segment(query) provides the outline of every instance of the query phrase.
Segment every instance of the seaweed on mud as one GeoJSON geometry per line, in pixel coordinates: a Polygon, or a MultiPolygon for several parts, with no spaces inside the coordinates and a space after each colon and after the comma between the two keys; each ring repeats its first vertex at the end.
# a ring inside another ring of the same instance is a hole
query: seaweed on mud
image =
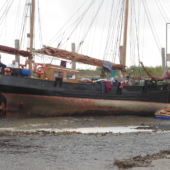
{"type": "Polygon", "coordinates": [[[0,140],[0,148],[13,148],[20,149],[35,148],[42,148],[39,146],[25,145],[17,144],[11,143],[18,140],[14,139],[8,140],[7,139],[3,140],[4,139],[0,140]]]}
{"type": "Polygon", "coordinates": [[[165,150],[161,151],[157,153],[155,153],[151,155],[147,154],[149,155],[143,156],[139,155],[133,156],[128,159],[119,160],[115,160],[114,165],[118,166],[119,168],[126,169],[134,167],[147,167],[151,164],[152,160],[154,160],[166,158],[167,155],[170,155],[170,150],[165,150]]]}
{"type": "Polygon", "coordinates": [[[4,130],[6,131],[1,131],[0,133],[0,137],[3,136],[8,136],[25,135],[31,136],[38,135],[51,136],[68,135],[93,135],[97,137],[105,136],[109,135],[113,135],[118,136],[122,135],[126,136],[132,134],[138,135],[141,134],[149,134],[152,132],[140,132],[124,133],[116,133],[110,132],[100,133],[96,132],[98,133],[84,133],[73,131],[65,131],[61,132],[49,131],[39,130],[32,132],[34,131],[12,131],[4,130]]]}

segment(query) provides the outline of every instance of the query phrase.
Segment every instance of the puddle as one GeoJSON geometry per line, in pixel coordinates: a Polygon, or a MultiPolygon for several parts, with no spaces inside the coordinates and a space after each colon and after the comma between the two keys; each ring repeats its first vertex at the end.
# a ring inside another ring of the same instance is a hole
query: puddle
{"type": "Polygon", "coordinates": [[[14,128],[0,128],[0,131],[16,131],[18,129],[14,128]]]}
{"type": "MultiPolygon", "coordinates": [[[[18,128],[19,129],[15,128],[0,128],[0,131],[6,131],[4,130],[15,131],[24,131],[22,132],[27,131],[32,132],[41,131],[45,131],[52,132],[52,131],[57,133],[58,132],[79,132],[84,134],[91,133],[110,133],[108,132],[117,133],[124,133],[141,132],[151,132],[154,130],[146,129],[136,129],[140,127],[138,126],[129,126],[127,127],[95,127],[91,128],[93,127],[85,128],[65,128],[61,129],[53,128],[42,128],[30,129],[26,129],[22,130],[18,128]]],[[[149,127],[147,126],[141,126],[144,127],[149,127]]]]}
{"type": "Polygon", "coordinates": [[[47,123],[45,124],[28,124],[20,126],[22,128],[35,127],[39,127],[43,125],[43,126],[47,126],[49,124],[47,123]]]}
{"type": "MultiPolygon", "coordinates": [[[[87,133],[110,133],[108,132],[117,133],[124,133],[139,132],[152,132],[152,130],[137,129],[136,130],[137,126],[130,126],[128,127],[98,127],[90,128],[92,127],[88,128],[78,128],[68,129],[70,128],[57,129],[53,128],[55,129],[48,129],[48,131],[63,132],[78,132],[86,134],[87,133]]],[[[39,130],[47,131],[47,129],[36,129],[39,130]]]]}

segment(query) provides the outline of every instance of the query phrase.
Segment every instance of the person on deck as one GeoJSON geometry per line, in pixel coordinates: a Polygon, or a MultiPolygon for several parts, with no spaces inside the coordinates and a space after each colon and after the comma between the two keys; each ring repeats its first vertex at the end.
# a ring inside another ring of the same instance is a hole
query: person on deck
{"type": "Polygon", "coordinates": [[[3,74],[4,72],[4,68],[6,68],[6,65],[2,63],[1,62],[1,53],[0,55],[0,74],[3,74]]]}
{"type": "Polygon", "coordinates": [[[12,62],[8,67],[13,68],[18,68],[18,64],[14,59],[12,62]]]}
{"type": "Polygon", "coordinates": [[[63,78],[63,73],[61,72],[58,73],[58,78],[63,78]]]}
{"type": "Polygon", "coordinates": [[[26,59],[25,64],[19,64],[19,66],[23,69],[25,69],[29,63],[28,59],[27,61],[26,59]]]}

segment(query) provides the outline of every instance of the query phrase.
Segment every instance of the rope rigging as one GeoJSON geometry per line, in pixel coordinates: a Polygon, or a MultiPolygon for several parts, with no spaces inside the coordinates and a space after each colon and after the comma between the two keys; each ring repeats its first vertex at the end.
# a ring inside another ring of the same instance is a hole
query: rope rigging
{"type": "Polygon", "coordinates": [[[134,48],[133,37],[133,31],[134,33],[133,28],[133,15],[134,17],[133,12],[133,7],[132,6],[133,6],[131,2],[131,10],[130,13],[131,11],[130,15],[131,13],[130,18],[130,24],[131,22],[130,27],[130,36],[129,34],[130,38],[129,37],[130,41],[130,57],[131,65],[135,65],[135,54],[134,50],[133,46],[134,48]]]}
{"type": "Polygon", "coordinates": [[[2,10],[6,5],[7,2],[8,4],[8,0],[6,1],[5,2],[2,6],[0,10],[1,12],[2,10]]]}
{"type": "MultiPolygon", "coordinates": [[[[65,24],[59,31],[52,39],[49,43],[51,44],[52,43],[58,39],[60,39],[58,44],[57,48],[59,48],[66,43],[66,47],[67,45],[67,43],[70,38],[72,34],[77,28],[77,26],[81,24],[82,19],[83,19],[87,12],[90,8],[94,2],[93,0],[82,15],[79,16],[77,20],[72,23],[74,24],[71,24],[63,33],[59,33],[62,35],[58,35],[60,36],[56,38],[56,37],[61,30],[67,25],[65,24]],[[65,38],[65,37],[67,38],[65,42],[62,43],[62,42],[65,38]],[[66,34],[67,29],[69,32],[67,33],[66,34]],[[71,28],[71,27],[73,27],[72,31],[71,28]],[[69,36],[66,35],[70,34],[69,35],[69,36]],[[69,30],[70,28],[70,31],[69,30]]],[[[78,11],[79,13],[79,11],[87,1],[87,0],[81,5],[81,6],[74,14],[69,20],[71,20],[78,11]]],[[[54,56],[52,59],[53,61],[54,56]]]]}
{"type": "MultiPolygon", "coordinates": [[[[58,48],[65,44],[66,42],[66,47],[67,45],[67,43],[71,36],[73,32],[77,29],[78,25],[80,25],[83,18],[87,12],[86,10],[84,13],[85,14],[83,14],[76,20],[78,21],[76,25],[77,26],[73,26],[75,27],[71,30],[70,28],[70,32],[66,33],[66,31],[63,32],[59,38],[60,38],[60,40],[57,47],[58,48]],[[65,42],[63,42],[62,44],[62,40],[66,37],[68,37],[65,42]],[[68,36],[66,35],[71,34],[68,36]],[[62,39],[61,37],[62,35],[62,39]]],[[[77,22],[75,21],[69,28],[75,24],[77,22]]],[[[91,6],[92,5],[88,6],[91,7],[91,6]]]]}
{"type": "Polygon", "coordinates": [[[143,27],[143,38],[142,43],[143,41],[142,48],[142,53],[141,55],[142,57],[141,56],[142,60],[143,61],[144,47],[144,39],[145,27],[145,20],[146,20],[144,16],[144,19],[143,24],[144,22],[143,27]]]}
{"type": "Polygon", "coordinates": [[[26,29],[27,23],[26,25],[27,21],[26,23],[27,20],[28,10],[29,12],[28,8],[29,10],[28,2],[29,4],[29,0],[28,0],[25,2],[25,6],[22,20],[21,24],[20,35],[19,37],[20,41],[20,46],[23,50],[24,46],[24,44],[25,36],[24,36],[26,29]]]}
{"type": "MultiPolygon", "coordinates": [[[[38,8],[37,7],[38,10],[37,11],[38,15],[37,13],[38,17],[37,16],[38,20],[38,24],[39,36],[39,43],[41,44],[39,44],[41,48],[43,45],[43,41],[42,34],[41,21],[40,8],[39,0],[37,0],[37,4],[38,8]]],[[[41,58],[41,59],[44,63],[44,56],[42,53],[41,58]]]]}
{"type": "Polygon", "coordinates": [[[115,61],[116,58],[118,54],[118,52],[117,48],[120,44],[121,39],[120,38],[121,30],[122,32],[121,28],[123,13],[121,13],[123,6],[123,2],[122,0],[122,4],[121,6],[121,1],[119,1],[119,3],[117,7],[118,12],[115,15],[113,19],[112,27],[113,27],[111,30],[111,35],[113,36],[110,36],[110,41],[108,54],[110,50],[111,52],[113,48],[113,54],[109,55],[111,56],[111,59],[108,58],[107,60],[111,60],[112,62],[115,61]],[[118,20],[117,21],[114,19],[118,18],[118,20]],[[114,23],[115,25],[115,31],[114,29],[114,23]],[[120,12],[119,10],[120,8],[120,12]],[[115,23],[116,21],[116,25],[115,23]]]}
{"type": "Polygon", "coordinates": [[[7,1],[5,2],[7,3],[4,3],[3,7],[1,9],[5,8],[3,12],[2,10],[2,14],[0,18],[0,25],[4,24],[3,25],[1,28],[2,28],[0,35],[0,37],[1,37],[3,33],[3,29],[5,31],[4,35],[5,33],[5,38],[4,36],[6,42],[6,31],[5,27],[7,26],[7,16],[14,1],[15,0],[10,0],[12,1],[9,0],[7,1]],[[6,8],[5,7],[6,4],[6,8]]]}
{"type": "MultiPolygon", "coordinates": [[[[113,15],[114,8],[114,1],[113,1],[111,6],[111,10],[109,24],[108,30],[106,43],[105,48],[103,60],[107,60],[107,55],[111,54],[109,53],[110,49],[110,46],[111,42],[110,44],[111,39],[114,39],[114,36],[112,31],[114,31],[114,28],[117,26],[113,27],[114,23],[115,23],[116,26],[117,22],[115,21],[115,17],[118,18],[116,17],[118,14],[118,8],[119,10],[118,6],[120,2],[120,1],[118,2],[117,0],[117,5],[115,5],[117,7],[115,11],[115,15],[113,15]]],[[[116,33],[116,30],[115,31],[116,33]]],[[[111,48],[112,50],[112,47],[111,48]]]]}
{"type": "Polygon", "coordinates": [[[165,0],[166,5],[165,6],[167,7],[168,11],[170,11],[170,7],[169,0],[165,0]]]}
{"type": "Polygon", "coordinates": [[[119,48],[121,41],[121,36],[123,20],[123,13],[124,5],[124,1],[120,0],[119,0],[115,6],[116,9],[114,15],[113,13],[114,9],[113,11],[114,4],[112,2],[112,5],[110,17],[108,33],[106,47],[105,45],[104,60],[108,60],[113,62],[114,61],[115,63],[116,57],[120,56],[119,55],[119,48]],[[113,51],[113,53],[111,54],[109,53],[113,51]],[[113,57],[110,59],[109,56],[113,57]]]}
{"type": "Polygon", "coordinates": [[[114,52],[113,57],[114,55],[112,62],[114,61],[115,62],[117,56],[118,58],[118,55],[120,59],[120,54],[119,48],[121,43],[122,34],[123,26],[123,20],[125,5],[123,1],[122,2],[120,5],[121,7],[120,6],[119,18],[117,28],[118,31],[115,43],[114,44],[114,52]]]}
{"type": "Polygon", "coordinates": [[[158,0],[155,0],[157,6],[165,22],[166,22],[166,18],[164,16],[164,14],[163,14],[161,9],[157,1],[158,0]]]}
{"type": "MultiPolygon", "coordinates": [[[[85,4],[88,0],[86,0],[80,7],[73,15],[74,16],[71,16],[63,26],[54,36],[47,44],[50,45],[60,37],[57,37],[59,33],[60,34],[61,34],[61,30],[64,29],[64,28],[67,24],[78,12],[85,4]]],[[[87,8],[86,11],[91,7],[94,2],[95,1],[92,1],[87,8]]],[[[76,22],[81,18],[83,14],[77,19],[78,20],[74,22],[76,22]]],[[[65,31],[70,28],[70,26],[65,30],[65,31]]],[[[72,26],[74,23],[71,25],[72,26]]]]}
{"type": "Polygon", "coordinates": [[[16,36],[18,39],[19,35],[19,22],[20,10],[21,0],[18,1],[17,12],[15,22],[14,31],[13,40],[13,42],[16,36]]]}
{"type": "MultiPolygon", "coordinates": [[[[136,40],[138,42],[136,42],[138,54],[138,66],[140,66],[140,59],[139,48],[139,44],[138,31],[137,26],[136,15],[137,17],[136,13],[135,8],[132,9],[134,9],[134,20],[135,26],[136,40]]],[[[132,6],[134,7],[135,5],[135,4],[134,0],[132,0],[132,6]]],[[[139,20],[138,19],[138,21],[139,21],[139,20]]]]}
{"type": "MultiPolygon", "coordinates": [[[[14,1],[14,0],[9,1],[11,0],[7,0],[6,3],[6,8],[4,10],[4,11],[1,17],[0,18],[0,26],[6,17],[14,1]]],[[[5,4],[4,5],[2,8],[3,10],[3,7],[5,7],[5,4]]]]}
{"type": "MultiPolygon", "coordinates": [[[[91,28],[88,29],[90,29],[89,32],[93,32],[92,35],[94,36],[92,36],[88,33],[86,37],[88,36],[89,37],[89,41],[90,49],[89,47],[90,52],[87,51],[87,55],[92,56],[93,50],[95,45],[95,41],[97,29],[98,17],[99,13],[98,13],[95,18],[93,25],[92,26],[91,24],[91,28]],[[93,26],[93,29],[92,27],[93,26]]],[[[83,47],[84,43],[83,43],[80,48],[81,48],[82,51],[81,52],[82,55],[83,47]]],[[[101,2],[97,1],[99,6],[98,9],[100,8],[100,3],[101,2]]],[[[96,10],[94,10],[93,11],[93,17],[91,18],[94,18],[94,11],[96,10]]],[[[94,6],[94,9],[96,8],[95,7],[97,5],[93,5],[94,6]]],[[[88,68],[89,66],[89,70],[91,66],[89,64],[88,68]]],[[[87,40],[86,41],[87,43],[87,40]]]]}
{"type": "MultiPolygon", "coordinates": [[[[89,33],[89,37],[87,49],[87,54],[91,55],[89,54],[89,50],[91,43],[91,39],[92,29],[90,29],[89,33]]],[[[92,13],[92,17],[93,19],[94,15],[96,3],[94,3],[92,13]]],[[[92,42],[94,40],[94,36],[93,35],[93,39],[92,42]]],[[[93,42],[92,45],[93,47],[93,42]]],[[[85,30],[84,31],[85,33],[85,30]]],[[[95,35],[95,32],[94,33],[95,35]]]]}
{"type": "Polygon", "coordinates": [[[112,16],[113,9],[114,1],[112,1],[111,10],[110,18],[109,23],[108,31],[106,32],[108,32],[106,42],[105,49],[103,57],[103,60],[107,60],[104,58],[106,58],[107,52],[109,41],[110,32],[111,28],[112,21],[113,17],[112,19],[113,14],[112,16]]]}
{"type": "MultiPolygon", "coordinates": [[[[81,22],[87,13],[87,12],[94,3],[96,1],[92,1],[92,2],[89,6],[87,10],[85,10],[85,11],[78,19],[78,23],[76,20],[68,29],[70,29],[70,31],[66,34],[65,34],[65,38],[64,36],[63,35],[63,39],[65,39],[66,36],[67,39],[61,44],[60,43],[60,47],[64,44],[69,40],[71,36],[78,26],[78,24],[79,26],[81,22]],[[72,30],[71,29],[71,27],[73,27],[72,30]],[[76,24],[75,26],[73,25],[76,24]],[[77,24],[75,23],[77,22],[77,24]]],[[[65,31],[66,32],[67,28],[65,31]]],[[[82,43],[81,41],[80,43],[82,43]]]]}
{"type": "MultiPolygon", "coordinates": [[[[107,12],[105,12],[105,15],[104,20],[102,33],[100,45],[99,50],[99,56],[101,52],[101,51],[102,41],[103,43],[104,30],[106,26],[106,18],[107,14],[108,10],[107,11],[108,7],[109,4],[107,0],[106,10],[107,12]]],[[[113,0],[113,2],[114,2],[114,1],[113,0]]],[[[103,56],[104,58],[104,55],[103,56]]]]}
{"type": "Polygon", "coordinates": [[[89,27],[84,34],[83,38],[82,39],[77,48],[76,52],[79,52],[81,46],[84,42],[85,38],[86,38],[88,33],[92,26],[99,12],[104,1],[105,0],[102,0],[102,1],[97,11],[96,12],[96,13],[93,18],[89,26],[89,27]]]}
{"type": "Polygon", "coordinates": [[[157,35],[153,22],[148,9],[147,4],[145,0],[142,0],[143,5],[145,10],[146,15],[151,29],[155,40],[157,46],[160,54],[161,54],[161,49],[160,51],[161,47],[161,44],[157,35]]]}
{"type": "Polygon", "coordinates": [[[161,13],[161,14],[163,17],[165,22],[170,21],[169,17],[168,16],[165,11],[161,3],[159,0],[156,0],[156,3],[161,13]],[[165,17],[164,17],[165,14],[165,17]],[[163,13],[162,12],[163,11],[163,13]],[[159,3],[159,4],[158,3],[159,3]],[[163,13],[164,13],[164,14],[163,13]]]}
{"type": "MultiPolygon", "coordinates": [[[[66,48],[75,35],[74,41],[79,43],[76,49],[76,52],[86,51],[86,53],[92,54],[92,50],[95,49],[96,44],[98,44],[98,50],[96,50],[99,55],[95,54],[97,58],[102,52],[104,60],[108,60],[114,62],[117,60],[120,55],[119,47],[122,43],[122,39],[124,11],[124,0],[116,0],[111,1],[97,0],[84,0],[81,5],[75,13],[70,18],[68,23],[67,21],[64,25],[57,33],[47,44],[52,44],[57,42],[57,48],[66,48]],[[99,20],[99,15],[102,7],[105,2],[107,3],[106,11],[102,14],[102,18],[100,20],[102,27],[101,35],[97,36],[98,29],[97,28],[99,20]],[[93,10],[91,17],[86,20],[88,13],[92,11],[93,10]],[[102,50],[102,45],[106,40],[106,45],[102,50]],[[73,18],[79,13],[78,19],[73,18]],[[83,22],[84,19],[86,22],[86,26],[83,22]],[[95,38],[97,38],[97,43],[95,42],[95,38]],[[104,36],[105,31],[107,36],[104,36]],[[105,30],[107,29],[107,33],[105,30]]],[[[143,56],[142,52],[144,51],[144,39],[145,27],[149,22],[150,29],[155,41],[156,46],[161,54],[161,43],[162,43],[159,39],[155,25],[153,21],[151,10],[148,8],[149,2],[145,0],[137,1],[131,0],[131,19],[131,27],[129,31],[128,38],[130,37],[130,47],[127,51],[130,49],[130,53],[131,61],[136,57],[133,63],[140,61],[143,56]],[[139,34],[143,28],[143,42],[142,39],[142,34],[139,34]],[[147,18],[148,23],[144,23],[146,18],[147,18]],[[140,17],[140,13],[145,16],[140,17]],[[141,27],[140,22],[144,22],[141,27]],[[143,19],[142,21],[139,19],[143,19]]],[[[21,27],[19,27],[19,16],[21,16],[21,0],[18,0],[16,11],[17,15],[15,15],[15,23],[13,31],[14,31],[13,38],[19,37],[20,41],[20,48],[24,50],[26,39],[25,35],[28,28],[28,24],[29,6],[26,4],[30,3],[30,0],[24,1],[25,6],[23,15],[21,19],[21,27]]],[[[1,33],[5,37],[5,33],[7,21],[7,16],[12,5],[15,0],[7,0],[1,5],[0,18],[1,33]]],[[[157,5],[158,9],[161,14],[161,16],[165,22],[170,21],[168,17],[168,12],[164,9],[169,8],[170,10],[170,5],[169,1],[165,0],[165,3],[159,0],[155,0],[155,4],[157,5]],[[166,2],[167,6],[164,6],[166,2]]],[[[37,11],[36,15],[38,23],[38,31],[35,38],[39,40],[39,44],[38,45],[43,46],[43,40],[41,23],[40,12],[40,2],[41,1],[37,0],[37,11]]],[[[44,61],[44,55],[39,54],[37,59],[44,61]]],[[[37,45],[37,41],[35,45],[37,45]]]]}

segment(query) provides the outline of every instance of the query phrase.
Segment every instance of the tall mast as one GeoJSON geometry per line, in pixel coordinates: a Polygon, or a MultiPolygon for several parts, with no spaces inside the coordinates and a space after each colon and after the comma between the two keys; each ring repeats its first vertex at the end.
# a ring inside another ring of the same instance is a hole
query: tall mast
{"type": "MultiPolygon", "coordinates": [[[[127,34],[128,20],[128,15],[129,11],[128,13],[129,9],[129,0],[126,0],[125,11],[125,15],[124,28],[124,32],[123,45],[123,49],[122,56],[123,54],[122,58],[123,56],[122,62],[123,66],[126,66],[126,56],[127,42],[127,34]]],[[[124,69],[123,74],[124,79],[126,77],[126,73],[124,69]]]]}
{"type": "Polygon", "coordinates": [[[35,11],[35,0],[32,0],[31,12],[31,16],[30,29],[30,53],[31,55],[29,59],[29,69],[32,70],[32,65],[33,51],[33,44],[34,30],[34,25],[35,11]]]}

